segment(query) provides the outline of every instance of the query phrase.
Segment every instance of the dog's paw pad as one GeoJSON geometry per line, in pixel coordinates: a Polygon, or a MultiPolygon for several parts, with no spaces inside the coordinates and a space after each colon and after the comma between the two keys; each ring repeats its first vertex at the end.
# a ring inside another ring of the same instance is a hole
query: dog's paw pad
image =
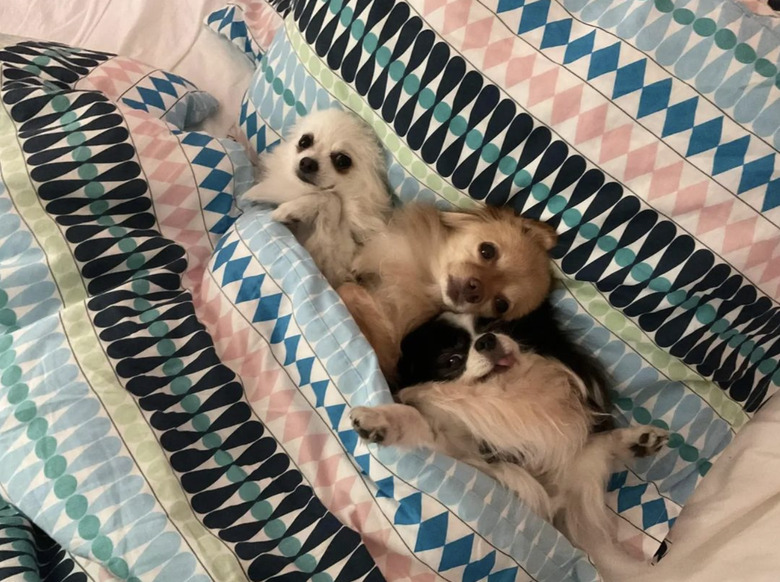
{"type": "Polygon", "coordinates": [[[630,446],[630,450],[635,457],[645,457],[654,455],[660,451],[662,447],[666,445],[669,439],[669,431],[656,427],[648,426],[643,428],[638,434],[635,441],[630,446]]]}
{"type": "Polygon", "coordinates": [[[388,428],[381,413],[366,407],[358,407],[353,410],[350,415],[353,428],[361,438],[369,442],[376,443],[382,443],[386,440],[388,428]]]}

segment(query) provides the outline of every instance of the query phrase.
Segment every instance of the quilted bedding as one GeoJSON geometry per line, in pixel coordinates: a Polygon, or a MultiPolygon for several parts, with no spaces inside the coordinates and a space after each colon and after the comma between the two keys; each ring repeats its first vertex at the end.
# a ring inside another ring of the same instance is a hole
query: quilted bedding
{"type": "MultiPolygon", "coordinates": [[[[0,374],[0,578],[171,580],[598,580],[589,559],[488,477],[441,455],[365,446],[349,427],[348,407],[391,400],[370,348],[303,248],[263,210],[235,207],[251,176],[248,158],[237,143],[186,130],[214,105],[185,80],[121,57],[47,43],[0,38],[0,374]]],[[[553,297],[562,322],[610,368],[617,423],[654,423],[671,429],[670,449],[614,473],[608,497],[626,544],[649,557],[673,542],[672,526],[686,500],[734,435],[780,385],[778,326],[780,172],[775,167],[780,138],[779,25],[765,6],[721,2],[573,0],[279,1],[230,4],[207,19],[259,66],[241,109],[241,141],[262,153],[300,115],[320,107],[350,108],[372,124],[389,152],[391,184],[401,200],[427,200],[445,205],[506,204],[556,225],[561,239],[555,258],[561,285],[553,297]]]]}

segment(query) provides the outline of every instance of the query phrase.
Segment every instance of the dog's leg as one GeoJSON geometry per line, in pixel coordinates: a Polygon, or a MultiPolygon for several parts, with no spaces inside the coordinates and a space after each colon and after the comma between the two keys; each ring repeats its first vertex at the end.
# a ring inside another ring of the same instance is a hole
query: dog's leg
{"type": "Polygon", "coordinates": [[[329,202],[330,195],[321,193],[313,193],[288,201],[282,203],[272,212],[271,216],[275,221],[287,224],[296,222],[300,222],[310,224],[314,222],[323,210],[326,210],[329,202]]]}
{"type": "MultiPolygon", "coordinates": [[[[308,237],[303,244],[315,260],[317,265],[331,285],[336,287],[346,280],[350,273],[350,268],[356,248],[356,244],[349,233],[349,225],[342,223],[342,206],[338,197],[331,193],[321,193],[316,195],[316,199],[305,212],[312,214],[308,237]]],[[[284,209],[286,204],[279,207],[279,211],[284,209]]],[[[310,219],[306,214],[304,221],[310,219]]]]}
{"type": "Polygon", "coordinates": [[[614,520],[605,502],[606,483],[616,459],[627,460],[636,457],[643,457],[657,453],[668,442],[668,431],[652,426],[635,427],[616,429],[591,436],[582,450],[561,476],[560,482],[554,483],[558,490],[553,499],[553,504],[556,511],[556,524],[574,544],[590,553],[596,560],[603,559],[613,563],[617,560],[629,560],[628,555],[618,549],[614,541],[614,520]]]}
{"type": "Polygon", "coordinates": [[[389,382],[393,381],[397,372],[396,368],[400,355],[400,341],[396,339],[395,330],[378,303],[373,298],[369,291],[357,284],[349,282],[340,286],[337,291],[364,335],[376,353],[381,371],[389,382]]]}
{"type": "Polygon", "coordinates": [[[400,404],[392,404],[373,407],[355,407],[350,414],[353,427],[360,437],[370,442],[386,445],[393,445],[409,447],[430,447],[435,448],[435,436],[429,424],[419,411],[412,407],[400,404]]]}
{"type": "Polygon", "coordinates": [[[609,443],[602,445],[608,447],[614,457],[625,461],[634,458],[641,458],[657,454],[669,440],[669,434],[667,430],[652,426],[638,426],[634,427],[616,429],[597,435],[611,439],[609,443]]]}
{"type": "Polygon", "coordinates": [[[513,463],[500,462],[496,463],[487,463],[481,462],[471,464],[491,476],[511,490],[538,516],[551,523],[553,516],[550,496],[540,482],[521,466],[513,463]]]}

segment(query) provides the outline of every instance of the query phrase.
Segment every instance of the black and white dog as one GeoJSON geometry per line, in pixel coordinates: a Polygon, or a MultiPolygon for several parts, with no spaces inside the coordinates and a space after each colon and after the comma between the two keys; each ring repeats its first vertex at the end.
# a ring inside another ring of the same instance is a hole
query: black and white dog
{"type": "Polygon", "coordinates": [[[608,377],[598,362],[570,339],[554,316],[552,305],[547,302],[523,319],[501,324],[481,321],[470,315],[446,313],[414,330],[403,340],[396,397],[400,403],[375,407],[359,407],[352,410],[353,425],[360,436],[369,442],[408,447],[426,446],[473,465],[509,487],[540,516],[555,524],[574,544],[589,552],[595,561],[627,558],[614,543],[612,519],[605,504],[606,481],[614,461],[655,454],[668,441],[668,431],[652,426],[612,429],[606,385],[608,377]]]}
{"type": "Polygon", "coordinates": [[[461,317],[445,314],[426,323],[407,335],[402,342],[402,355],[398,367],[398,382],[391,388],[394,393],[403,388],[432,381],[452,381],[469,374],[469,365],[474,366],[476,359],[468,360],[473,345],[478,353],[489,351],[496,346],[495,334],[499,333],[510,336],[524,349],[561,362],[583,381],[587,392],[587,403],[597,419],[594,433],[614,428],[610,411],[611,405],[608,392],[608,374],[597,359],[577,345],[563,328],[555,315],[553,305],[546,299],[539,307],[524,317],[508,322],[477,318],[461,317]]]}

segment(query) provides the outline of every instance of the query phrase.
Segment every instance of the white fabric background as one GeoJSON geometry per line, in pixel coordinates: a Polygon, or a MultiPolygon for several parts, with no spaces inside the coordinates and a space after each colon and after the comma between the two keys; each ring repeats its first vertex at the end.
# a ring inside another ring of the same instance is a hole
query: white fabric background
{"type": "MultiPolygon", "coordinates": [[[[774,398],[741,433],[715,464],[685,508],[674,529],[674,545],[664,560],[645,574],[621,578],[633,582],[775,582],[780,579],[780,466],[780,399],[774,398]]],[[[237,120],[239,105],[252,73],[251,63],[227,42],[202,26],[203,19],[211,10],[224,6],[225,0],[0,0],[0,32],[62,42],[94,49],[115,52],[182,75],[220,100],[221,111],[203,127],[216,135],[224,135],[237,120]]]]}
{"type": "Polygon", "coordinates": [[[239,106],[253,69],[251,62],[229,43],[202,25],[203,20],[208,13],[227,4],[223,0],[0,0],[0,31],[9,34],[56,41],[121,54],[170,71],[185,77],[217,98],[222,106],[216,116],[204,124],[204,129],[216,135],[225,136],[229,128],[237,121],[239,106]]]}

